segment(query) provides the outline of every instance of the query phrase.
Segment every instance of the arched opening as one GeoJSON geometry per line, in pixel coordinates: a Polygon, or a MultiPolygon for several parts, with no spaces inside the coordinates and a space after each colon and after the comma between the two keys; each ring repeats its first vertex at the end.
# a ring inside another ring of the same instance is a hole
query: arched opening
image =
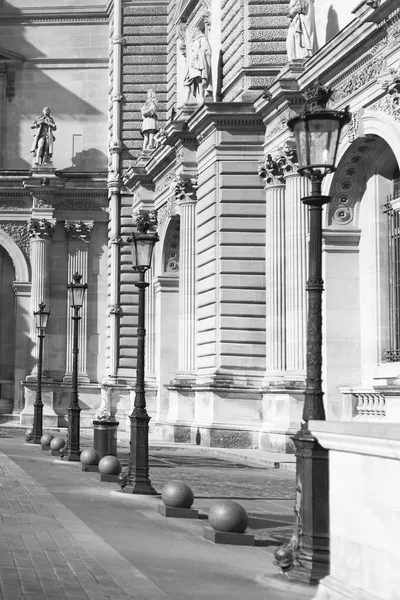
{"type": "Polygon", "coordinates": [[[325,242],[325,329],[326,351],[324,376],[328,401],[328,418],[343,418],[343,412],[349,411],[354,416],[362,394],[354,390],[364,390],[373,405],[375,390],[391,372],[400,371],[400,363],[395,367],[390,367],[393,357],[400,356],[393,344],[396,339],[400,340],[400,271],[397,256],[400,260],[400,230],[396,223],[400,224],[399,169],[393,150],[384,139],[376,135],[367,135],[354,141],[343,155],[333,178],[330,191],[332,198],[327,214],[327,227],[324,232],[325,242]]]}
{"type": "Polygon", "coordinates": [[[157,422],[164,422],[167,417],[169,409],[169,398],[168,386],[175,376],[178,366],[179,332],[179,252],[180,230],[180,216],[172,216],[161,242],[161,259],[158,264],[159,270],[153,280],[155,299],[156,329],[155,334],[156,346],[155,351],[156,357],[155,371],[157,375],[158,394],[157,403],[157,422]]]}
{"type": "Polygon", "coordinates": [[[16,278],[15,268],[12,260],[10,256],[2,246],[0,246],[0,329],[1,333],[0,338],[0,414],[10,414],[13,408],[14,388],[15,352],[16,341],[15,330],[15,298],[12,285],[16,278]]]}

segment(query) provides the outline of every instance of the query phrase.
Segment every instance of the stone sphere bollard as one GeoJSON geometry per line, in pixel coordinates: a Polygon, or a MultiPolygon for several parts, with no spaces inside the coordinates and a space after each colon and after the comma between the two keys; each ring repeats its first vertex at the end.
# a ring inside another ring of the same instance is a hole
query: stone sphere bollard
{"type": "Polygon", "coordinates": [[[224,500],[218,502],[212,506],[209,513],[208,520],[213,529],[217,531],[236,533],[244,533],[248,524],[248,516],[246,511],[238,502],[231,500],[224,500]]]}
{"type": "Polygon", "coordinates": [[[100,454],[93,448],[86,448],[81,452],[80,456],[80,460],[83,465],[97,466],[99,464],[100,460],[100,454]]]}
{"type": "Polygon", "coordinates": [[[42,435],[40,442],[42,446],[49,446],[51,442],[54,437],[54,435],[50,433],[46,433],[42,435]]]}
{"type": "Polygon", "coordinates": [[[102,458],[99,463],[98,466],[100,473],[107,475],[118,475],[121,471],[122,467],[120,462],[117,457],[111,455],[107,455],[102,458]]]}
{"type": "Polygon", "coordinates": [[[66,444],[66,440],[61,436],[55,436],[50,442],[50,449],[55,451],[59,451],[63,448],[64,448],[66,444]]]}
{"type": "Polygon", "coordinates": [[[192,506],[194,499],[194,493],[188,485],[181,481],[171,480],[165,484],[161,496],[162,500],[166,506],[170,507],[181,508],[189,508],[192,506]]]}

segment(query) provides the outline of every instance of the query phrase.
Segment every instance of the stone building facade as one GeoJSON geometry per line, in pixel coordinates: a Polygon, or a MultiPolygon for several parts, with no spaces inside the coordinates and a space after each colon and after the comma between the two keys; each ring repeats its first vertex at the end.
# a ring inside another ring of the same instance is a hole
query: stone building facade
{"type": "Polygon", "coordinates": [[[32,316],[38,302],[45,301],[51,311],[45,349],[44,410],[48,425],[65,424],[71,373],[71,326],[65,286],[78,269],[89,285],[80,334],[80,394],[82,423],[89,427],[103,395],[107,395],[121,428],[127,428],[133,401],[136,360],[137,295],[127,242],[135,210],[157,210],[160,238],[148,276],[146,359],[147,398],[152,435],[171,440],[217,446],[258,447],[292,452],[291,436],[299,426],[304,395],[308,218],[300,198],[308,193],[308,182],[297,173],[297,156],[286,122],[302,106],[305,91],[317,82],[335,90],[329,106],[342,109],[349,104],[353,119],[341,138],[337,171],[324,180],[324,192],[333,196],[324,216],[324,380],[327,414],[329,419],[399,420],[398,367],[398,215],[400,136],[400,10],[394,0],[319,2],[314,6],[316,51],[288,61],[286,42],[294,0],[161,0],[145,3],[134,0],[72,0],[55,9],[54,2],[10,0],[1,4],[0,80],[1,84],[0,223],[2,293],[0,360],[1,412],[28,426],[32,418],[37,344],[32,316]],[[53,169],[33,168],[30,163],[31,123],[47,104],[56,122],[53,169]],[[143,151],[142,110],[149,88],[155,92],[158,104],[155,145],[143,151]],[[203,60],[202,75],[193,60],[203,60]]]}

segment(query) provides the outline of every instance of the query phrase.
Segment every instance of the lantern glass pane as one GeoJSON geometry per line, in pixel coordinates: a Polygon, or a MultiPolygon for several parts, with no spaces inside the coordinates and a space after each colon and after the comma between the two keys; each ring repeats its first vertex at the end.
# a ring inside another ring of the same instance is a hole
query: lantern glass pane
{"type": "Polygon", "coordinates": [[[34,313],[35,318],[36,326],[39,329],[46,329],[48,321],[49,313],[47,312],[42,312],[38,311],[34,313]]]}
{"type": "Polygon", "coordinates": [[[334,168],[339,138],[340,120],[333,118],[328,118],[322,115],[312,115],[298,121],[295,125],[294,130],[298,151],[299,169],[320,169],[323,174],[335,169],[334,168]]]}
{"type": "Polygon", "coordinates": [[[82,306],[85,292],[85,288],[84,285],[78,285],[71,284],[70,289],[69,287],[70,297],[70,305],[73,307],[82,306]]]}
{"type": "Polygon", "coordinates": [[[132,265],[134,268],[137,267],[137,259],[136,244],[136,240],[133,235],[130,243],[131,253],[131,257],[132,265]]]}
{"type": "Polygon", "coordinates": [[[141,238],[136,238],[136,266],[144,268],[150,268],[151,264],[152,255],[154,244],[155,239],[148,237],[141,238]]]}

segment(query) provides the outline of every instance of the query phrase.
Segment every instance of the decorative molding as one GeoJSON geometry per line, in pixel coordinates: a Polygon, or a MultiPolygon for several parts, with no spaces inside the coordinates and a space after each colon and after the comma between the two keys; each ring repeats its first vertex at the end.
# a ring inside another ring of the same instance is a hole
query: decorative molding
{"type": "Polygon", "coordinates": [[[55,227],[56,222],[45,219],[30,219],[28,225],[28,230],[31,240],[51,240],[55,227]]]}
{"type": "Polygon", "coordinates": [[[96,24],[99,22],[107,23],[109,19],[106,11],[92,6],[86,6],[77,8],[59,7],[56,15],[53,8],[26,8],[21,9],[17,12],[10,12],[4,11],[1,16],[2,20],[2,24],[7,25],[13,23],[17,23],[21,25],[41,24],[42,25],[67,24],[72,24],[76,23],[80,25],[87,24],[96,24]]]}
{"type": "Polygon", "coordinates": [[[0,229],[10,236],[21,250],[26,257],[30,258],[30,241],[31,239],[27,223],[23,223],[7,222],[2,221],[0,224],[0,229]]]}
{"type": "Polygon", "coordinates": [[[65,221],[66,234],[68,241],[82,241],[88,243],[90,242],[90,238],[93,227],[93,221],[80,221],[65,221]]]}

